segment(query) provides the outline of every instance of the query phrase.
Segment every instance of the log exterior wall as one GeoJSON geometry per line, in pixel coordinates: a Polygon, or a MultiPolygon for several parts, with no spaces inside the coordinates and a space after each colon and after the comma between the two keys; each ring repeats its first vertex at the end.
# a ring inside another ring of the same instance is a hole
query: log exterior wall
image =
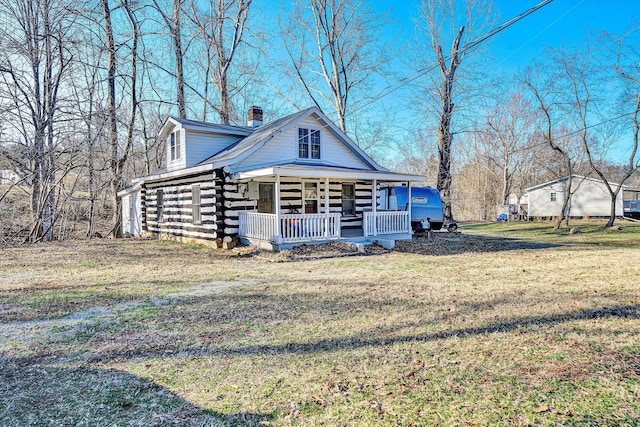
{"type": "MultiPolygon", "coordinates": [[[[248,199],[247,184],[235,182],[222,169],[203,174],[181,177],[177,179],[144,184],[140,194],[143,231],[152,236],[200,240],[213,240],[227,236],[237,236],[239,224],[239,211],[257,211],[257,201],[248,199]],[[201,223],[193,224],[192,187],[199,184],[201,193],[201,223]],[[158,220],[158,190],[163,191],[163,216],[161,221],[158,220]],[[240,192],[240,186],[245,187],[245,192],[240,192]]],[[[348,181],[349,184],[355,184],[355,194],[356,216],[341,217],[341,228],[362,228],[363,218],[363,211],[372,209],[372,181],[348,181]]],[[[294,178],[281,178],[280,193],[281,212],[286,215],[292,208],[302,213],[302,192],[303,180],[294,178]]],[[[331,213],[342,213],[342,181],[329,181],[329,209],[331,213]]],[[[319,213],[325,212],[325,181],[321,179],[310,179],[303,182],[317,182],[319,190],[319,213]]]]}
{"type": "Polygon", "coordinates": [[[218,173],[208,172],[204,174],[187,176],[172,180],[145,184],[141,193],[143,222],[143,230],[152,235],[157,236],[163,235],[177,237],[185,239],[214,240],[219,237],[224,237],[220,233],[222,222],[222,180],[218,173]],[[192,190],[194,185],[199,185],[201,193],[201,222],[194,225],[193,218],[192,190]],[[158,190],[163,192],[163,212],[162,221],[158,219],[158,190]]]}

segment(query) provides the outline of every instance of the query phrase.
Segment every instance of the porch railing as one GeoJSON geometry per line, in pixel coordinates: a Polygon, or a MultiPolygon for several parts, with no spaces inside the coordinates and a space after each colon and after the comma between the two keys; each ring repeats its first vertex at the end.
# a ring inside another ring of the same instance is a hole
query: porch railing
{"type": "Polygon", "coordinates": [[[275,241],[275,237],[277,237],[277,216],[274,214],[241,211],[239,214],[239,229],[238,233],[240,237],[254,238],[256,239],[268,241],[275,241]]]}
{"type": "Polygon", "coordinates": [[[300,242],[307,241],[336,239],[340,237],[340,214],[285,214],[280,216],[280,227],[281,235],[278,235],[277,215],[253,212],[241,211],[239,215],[239,237],[252,238],[277,243],[300,242]]]}
{"type": "Polygon", "coordinates": [[[363,212],[363,230],[365,236],[372,236],[390,234],[406,234],[411,232],[410,219],[410,211],[380,211],[376,212],[363,212]]]}

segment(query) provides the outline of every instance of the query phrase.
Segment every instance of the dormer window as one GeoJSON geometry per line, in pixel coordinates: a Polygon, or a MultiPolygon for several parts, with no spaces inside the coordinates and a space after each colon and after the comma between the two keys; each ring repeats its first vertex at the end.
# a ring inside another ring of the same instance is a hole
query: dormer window
{"type": "Polygon", "coordinates": [[[179,160],[181,156],[180,135],[180,131],[175,131],[170,134],[169,150],[170,154],[170,160],[172,161],[179,160]]]}
{"type": "Polygon", "coordinates": [[[303,128],[299,128],[299,153],[298,157],[302,159],[321,159],[320,142],[320,131],[318,130],[303,128]]]}

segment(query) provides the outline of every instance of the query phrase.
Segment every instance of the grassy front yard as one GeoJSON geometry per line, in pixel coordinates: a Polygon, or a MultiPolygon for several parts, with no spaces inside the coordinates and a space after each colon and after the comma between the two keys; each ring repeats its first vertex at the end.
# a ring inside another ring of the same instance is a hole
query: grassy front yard
{"type": "Polygon", "coordinates": [[[0,426],[47,425],[125,426],[208,425],[340,426],[513,425],[640,426],[640,226],[621,222],[622,232],[603,231],[596,222],[576,224],[585,231],[578,235],[552,231],[552,223],[493,224],[464,227],[459,239],[419,242],[420,254],[396,251],[386,254],[279,263],[258,256],[234,257],[227,252],[167,242],[135,240],[54,243],[0,250],[0,426]]]}

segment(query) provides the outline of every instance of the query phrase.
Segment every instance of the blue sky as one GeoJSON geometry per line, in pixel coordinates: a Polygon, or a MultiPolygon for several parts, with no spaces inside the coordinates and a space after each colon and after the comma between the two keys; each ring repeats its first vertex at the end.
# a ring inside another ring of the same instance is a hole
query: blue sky
{"type": "MultiPolygon", "coordinates": [[[[640,11],[640,2],[636,0],[555,0],[495,37],[492,47],[498,61],[525,66],[548,46],[558,48],[564,45],[577,47],[583,44],[588,33],[605,31],[615,34],[620,34],[627,30],[640,11]]],[[[500,1],[496,4],[501,10],[502,19],[517,15],[521,11],[536,4],[538,1],[500,1]]]]}
{"type": "MultiPolygon", "coordinates": [[[[511,67],[526,66],[548,46],[559,48],[564,44],[570,46],[578,46],[584,41],[586,33],[605,31],[616,33],[623,33],[635,19],[640,18],[640,0],[555,0],[489,40],[490,51],[499,64],[511,67]]],[[[414,28],[413,18],[418,8],[419,0],[375,0],[370,4],[381,12],[388,10],[399,26],[410,30],[414,28]]],[[[495,0],[494,7],[499,16],[498,23],[502,23],[538,4],[541,0],[495,0]]],[[[405,31],[404,37],[410,37],[410,31],[405,31]]]]}
{"type": "MultiPolygon", "coordinates": [[[[598,33],[605,31],[615,34],[621,34],[628,30],[632,22],[640,22],[640,0],[555,0],[485,42],[487,66],[504,77],[510,77],[530,65],[533,59],[542,56],[547,48],[574,47],[578,48],[583,45],[587,34],[598,33]]],[[[393,61],[394,75],[386,82],[380,82],[380,86],[374,90],[374,94],[389,84],[409,75],[413,72],[406,67],[412,52],[412,37],[416,28],[415,19],[420,4],[420,0],[365,0],[367,5],[380,15],[387,15],[390,19],[389,24],[381,36],[397,49],[398,57],[393,61]]],[[[498,16],[495,26],[504,23],[541,2],[543,0],[494,0],[494,11],[498,16]]],[[[279,9],[288,9],[290,0],[265,0],[261,5],[266,15],[275,17],[279,9]]],[[[378,101],[378,106],[389,105],[402,105],[402,89],[378,101]]],[[[415,120],[415,112],[404,109],[397,118],[398,123],[409,123],[415,120]]],[[[622,153],[610,152],[608,158],[615,161],[620,159],[622,153]]],[[[277,19],[268,19],[267,26],[277,26],[277,19]]]]}
{"type": "MultiPolygon", "coordinates": [[[[640,23],[640,0],[555,0],[486,41],[489,55],[489,64],[498,73],[508,77],[529,66],[533,59],[541,56],[548,47],[556,48],[567,47],[579,48],[584,45],[587,35],[605,31],[614,34],[623,34],[631,28],[633,22],[640,23]]],[[[401,34],[408,40],[415,26],[413,18],[419,5],[419,0],[405,0],[399,1],[377,0],[371,3],[380,12],[387,10],[399,26],[408,29],[401,34]]],[[[502,24],[541,2],[541,0],[495,0],[494,5],[498,17],[496,25],[502,24]]],[[[624,149],[614,147],[606,156],[614,162],[625,161],[628,155],[624,149]]],[[[623,137],[622,147],[626,147],[630,145],[630,137],[623,137]]]]}

